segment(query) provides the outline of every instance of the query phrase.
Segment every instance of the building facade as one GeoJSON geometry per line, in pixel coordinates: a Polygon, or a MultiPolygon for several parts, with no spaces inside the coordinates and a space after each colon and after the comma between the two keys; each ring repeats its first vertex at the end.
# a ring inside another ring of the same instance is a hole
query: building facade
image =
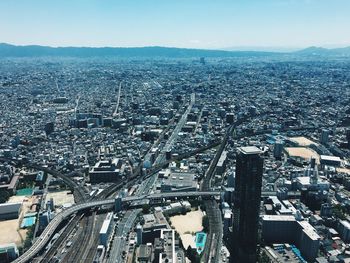
{"type": "Polygon", "coordinates": [[[261,156],[261,150],[256,147],[242,147],[239,148],[236,160],[236,176],[235,181],[234,206],[234,247],[235,253],[232,254],[237,258],[237,262],[255,263],[257,259],[258,227],[261,193],[263,166],[263,159],[261,156]]]}

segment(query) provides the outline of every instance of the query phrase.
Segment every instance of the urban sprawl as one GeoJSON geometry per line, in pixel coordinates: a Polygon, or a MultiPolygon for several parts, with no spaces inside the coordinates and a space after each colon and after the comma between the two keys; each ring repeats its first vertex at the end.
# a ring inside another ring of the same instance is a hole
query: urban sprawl
{"type": "Polygon", "coordinates": [[[0,262],[125,262],[170,262],[233,262],[244,263],[267,262],[350,262],[350,64],[348,60],[337,59],[321,60],[316,58],[292,59],[270,58],[116,59],[48,58],[2,59],[0,66],[0,262]]]}

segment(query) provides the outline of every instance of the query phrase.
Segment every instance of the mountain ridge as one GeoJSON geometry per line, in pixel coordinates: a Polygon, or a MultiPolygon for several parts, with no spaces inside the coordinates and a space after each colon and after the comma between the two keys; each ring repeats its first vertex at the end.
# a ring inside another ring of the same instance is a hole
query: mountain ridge
{"type": "Polygon", "coordinates": [[[249,50],[240,51],[238,50],[234,51],[207,49],[181,48],[156,46],[134,47],[55,47],[36,45],[25,45],[21,46],[4,43],[0,43],[0,57],[36,57],[51,56],[74,57],[166,57],[179,58],[202,57],[232,57],[249,56],[254,57],[290,55],[306,56],[350,56],[350,47],[329,49],[315,46],[296,51],[288,52],[259,51],[249,50]]]}

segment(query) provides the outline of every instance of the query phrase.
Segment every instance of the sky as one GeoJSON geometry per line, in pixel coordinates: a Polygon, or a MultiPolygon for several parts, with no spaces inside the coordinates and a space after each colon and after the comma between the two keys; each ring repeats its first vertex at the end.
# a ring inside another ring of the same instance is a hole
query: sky
{"type": "Polygon", "coordinates": [[[334,47],[339,46],[350,46],[350,0],[0,0],[0,42],[21,45],[32,44],[54,46],[90,46],[94,47],[109,46],[114,47],[161,46],[214,49],[231,48],[239,49],[280,48],[300,48],[312,46],[334,47]]]}

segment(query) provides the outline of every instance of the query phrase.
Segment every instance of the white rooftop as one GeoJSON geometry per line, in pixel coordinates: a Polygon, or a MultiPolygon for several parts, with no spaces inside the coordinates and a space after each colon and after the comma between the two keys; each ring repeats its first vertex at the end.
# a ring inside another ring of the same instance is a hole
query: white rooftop
{"type": "Polygon", "coordinates": [[[313,240],[317,240],[321,238],[320,237],[317,233],[313,227],[314,226],[311,226],[309,222],[305,221],[298,221],[299,225],[303,228],[303,230],[308,237],[313,240]]]}
{"type": "Polygon", "coordinates": [[[321,160],[335,161],[340,162],[341,162],[341,158],[336,156],[322,155],[320,156],[321,160]]]}
{"type": "Polygon", "coordinates": [[[263,152],[258,148],[255,146],[247,146],[245,147],[240,147],[239,150],[241,153],[246,154],[259,154],[263,152]]]}
{"type": "Polygon", "coordinates": [[[345,227],[348,229],[350,229],[350,225],[349,221],[345,220],[341,220],[340,223],[345,227]]]}
{"type": "Polygon", "coordinates": [[[298,223],[302,230],[309,238],[313,240],[317,240],[321,238],[320,237],[315,230],[311,224],[310,226],[310,223],[306,221],[297,221],[294,216],[286,215],[262,215],[263,221],[277,221],[294,222],[298,223]]]}
{"type": "Polygon", "coordinates": [[[295,217],[292,215],[264,215],[262,216],[263,220],[264,221],[295,221],[295,217]]]}
{"type": "Polygon", "coordinates": [[[106,218],[103,222],[102,226],[100,230],[100,234],[104,234],[107,233],[112,219],[113,213],[111,212],[107,214],[106,218]]]}

